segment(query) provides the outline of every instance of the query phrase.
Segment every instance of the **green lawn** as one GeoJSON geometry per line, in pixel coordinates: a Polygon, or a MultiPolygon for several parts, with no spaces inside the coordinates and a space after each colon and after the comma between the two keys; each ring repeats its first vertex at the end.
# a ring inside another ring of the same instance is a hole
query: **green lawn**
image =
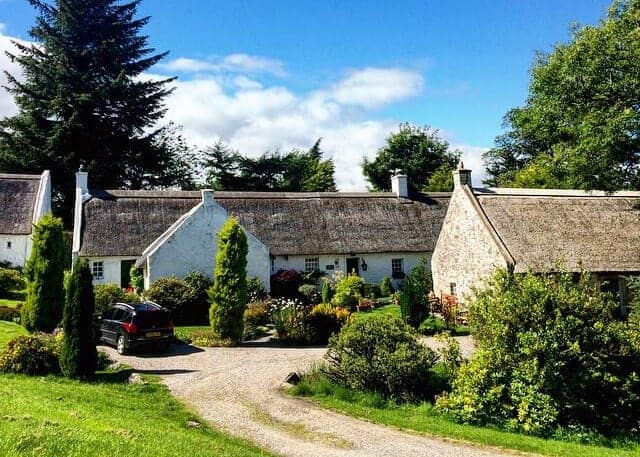
{"type": "Polygon", "coordinates": [[[4,349],[8,341],[14,337],[20,335],[27,334],[27,331],[21,326],[17,324],[4,321],[0,321],[0,351],[4,349]]]}
{"type": "Polygon", "coordinates": [[[370,316],[377,315],[382,315],[392,317],[401,317],[400,311],[400,307],[396,305],[391,304],[365,311],[360,311],[355,313],[356,318],[366,318],[370,316]]]}
{"type": "Polygon", "coordinates": [[[398,405],[387,402],[375,395],[357,392],[336,385],[320,377],[314,376],[310,379],[306,378],[297,386],[291,390],[292,394],[308,398],[322,407],[373,422],[434,436],[451,438],[463,441],[550,456],[575,457],[589,457],[612,456],[623,457],[640,456],[640,445],[618,446],[614,448],[539,438],[510,432],[495,428],[470,426],[456,423],[436,410],[429,402],[416,405],[398,405]]]}
{"type": "Polygon", "coordinates": [[[192,334],[194,333],[211,330],[211,326],[179,326],[174,329],[176,338],[188,343],[192,342],[192,334]]]}

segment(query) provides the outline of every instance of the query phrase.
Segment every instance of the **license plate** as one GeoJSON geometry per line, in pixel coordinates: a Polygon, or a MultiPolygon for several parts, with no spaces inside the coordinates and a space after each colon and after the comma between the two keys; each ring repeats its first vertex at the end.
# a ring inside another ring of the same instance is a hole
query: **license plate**
{"type": "Polygon", "coordinates": [[[147,335],[145,336],[150,337],[159,337],[161,336],[161,332],[149,332],[145,334],[147,335]]]}

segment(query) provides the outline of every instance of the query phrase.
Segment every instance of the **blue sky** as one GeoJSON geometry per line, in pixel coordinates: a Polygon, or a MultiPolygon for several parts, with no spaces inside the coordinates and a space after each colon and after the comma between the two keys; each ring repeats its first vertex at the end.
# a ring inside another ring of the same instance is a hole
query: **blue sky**
{"type": "MultiPolygon", "coordinates": [[[[394,126],[403,121],[434,126],[454,145],[465,151],[465,158],[479,168],[479,157],[501,130],[502,117],[509,108],[522,104],[526,96],[530,67],[536,50],[550,50],[555,42],[568,40],[570,23],[593,24],[604,15],[610,2],[602,0],[458,1],[217,1],[189,0],[175,1],[143,0],[139,14],[152,16],[146,31],[154,48],[171,51],[166,61],[152,70],[153,75],[179,75],[181,80],[169,107],[168,119],[184,125],[186,136],[197,146],[222,138],[245,154],[254,155],[272,148],[306,147],[322,135],[326,151],[336,159],[338,183],[343,190],[364,188],[358,165],[363,156],[371,157],[394,126]]],[[[34,14],[25,0],[0,0],[0,32],[6,37],[28,39],[27,30],[33,22],[34,14]]]]}

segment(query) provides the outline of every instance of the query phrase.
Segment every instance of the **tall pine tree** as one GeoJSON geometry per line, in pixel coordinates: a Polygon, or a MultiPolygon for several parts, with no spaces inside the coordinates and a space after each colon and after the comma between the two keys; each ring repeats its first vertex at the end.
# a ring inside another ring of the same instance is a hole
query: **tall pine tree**
{"type": "Polygon", "coordinates": [[[113,0],[28,0],[39,14],[35,25],[30,31],[34,45],[14,43],[20,52],[8,55],[20,64],[25,80],[20,80],[8,74],[8,91],[14,96],[19,110],[18,115],[0,120],[0,170],[16,172],[51,170],[55,188],[54,200],[57,209],[69,215],[74,193],[74,173],[82,163],[90,174],[93,186],[107,188],[140,188],[171,185],[182,180],[183,167],[176,166],[174,152],[162,135],[164,129],[154,127],[166,111],[162,101],[172,90],[168,85],[173,79],[156,79],[144,77],[143,73],[166,55],[148,47],[146,36],[139,34],[150,18],[134,18],[140,0],[124,3],[113,0]]]}

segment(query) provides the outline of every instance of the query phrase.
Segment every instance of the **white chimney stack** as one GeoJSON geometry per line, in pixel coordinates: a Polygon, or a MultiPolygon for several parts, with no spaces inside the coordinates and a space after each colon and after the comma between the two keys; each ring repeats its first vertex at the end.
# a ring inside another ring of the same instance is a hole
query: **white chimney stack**
{"type": "Polygon", "coordinates": [[[204,206],[211,206],[215,203],[215,199],[214,190],[208,189],[204,189],[201,191],[202,197],[202,202],[204,206]]]}
{"type": "Polygon", "coordinates": [[[461,159],[458,165],[457,169],[453,173],[454,189],[461,187],[465,185],[472,186],[471,175],[471,170],[465,169],[464,164],[461,159]]]}
{"type": "Polygon", "coordinates": [[[398,170],[391,176],[391,182],[392,192],[395,193],[398,198],[408,198],[409,194],[408,189],[408,179],[407,175],[403,174],[398,170]]]}
{"type": "Polygon", "coordinates": [[[88,182],[88,172],[84,171],[84,167],[80,167],[80,170],[76,174],[76,192],[80,191],[80,196],[84,197],[89,195],[88,182]]]}

